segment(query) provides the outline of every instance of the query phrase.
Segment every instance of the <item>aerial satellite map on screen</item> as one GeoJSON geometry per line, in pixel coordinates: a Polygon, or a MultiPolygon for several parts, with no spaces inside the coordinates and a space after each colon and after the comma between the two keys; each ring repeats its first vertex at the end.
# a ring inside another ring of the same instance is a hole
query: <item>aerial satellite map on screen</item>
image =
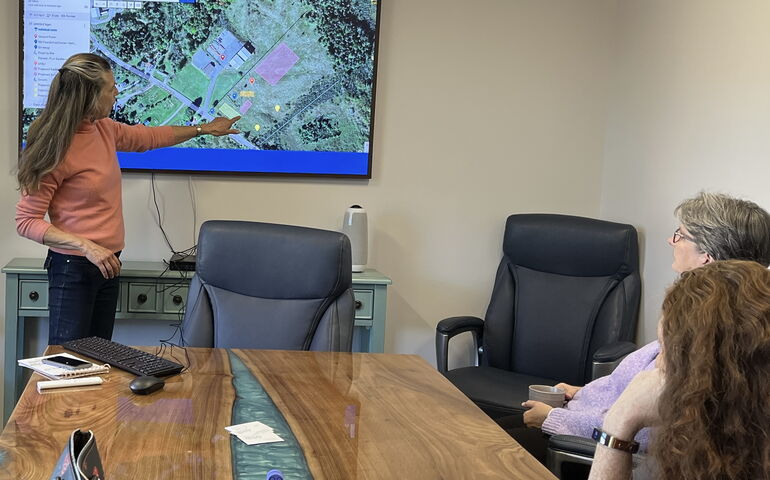
{"type": "Polygon", "coordinates": [[[223,137],[201,136],[149,161],[130,155],[119,157],[123,168],[211,171],[284,171],[288,173],[326,173],[369,175],[369,155],[372,132],[377,4],[375,0],[179,0],[168,1],[60,0],[25,0],[23,60],[23,133],[45,103],[48,85],[63,61],[72,53],[90,50],[111,60],[119,92],[113,118],[124,122],[151,125],[195,125],[220,116],[242,116],[236,126],[242,133],[223,137]],[[313,171],[314,165],[331,163],[330,171],[313,171]]]}

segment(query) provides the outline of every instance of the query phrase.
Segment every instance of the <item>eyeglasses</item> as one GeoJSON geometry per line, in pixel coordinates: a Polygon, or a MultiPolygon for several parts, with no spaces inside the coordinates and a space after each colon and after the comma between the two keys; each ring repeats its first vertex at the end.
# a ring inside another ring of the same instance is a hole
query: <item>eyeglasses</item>
{"type": "Polygon", "coordinates": [[[682,239],[684,239],[694,243],[696,243],[695,239],[680,232],[680,228],[678,228],[674,231],[672,239],[672,243],[676,243],[682,239]]]}

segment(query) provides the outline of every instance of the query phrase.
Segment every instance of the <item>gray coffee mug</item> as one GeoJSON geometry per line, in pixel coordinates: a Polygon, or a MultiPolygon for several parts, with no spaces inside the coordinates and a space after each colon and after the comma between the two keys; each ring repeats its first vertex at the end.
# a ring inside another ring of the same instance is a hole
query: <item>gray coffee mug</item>
{"type": "Polygon", "coordinates": [[[529,400],[538,401],[546,404],[555,408],[563,406],[565,401],[565,391],[564,389],[546,385],[529,385],[529,400]]]}

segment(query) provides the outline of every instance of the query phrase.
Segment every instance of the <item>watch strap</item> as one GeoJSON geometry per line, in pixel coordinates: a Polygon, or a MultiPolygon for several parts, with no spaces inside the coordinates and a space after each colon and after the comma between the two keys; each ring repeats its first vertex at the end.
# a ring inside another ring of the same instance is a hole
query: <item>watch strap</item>
{"type": "Polygon", "coordinates": [[[639,448],[639,443],[635,441],[630,441],[622,440],[598,428],[594,428],[592,438],[602,445],[610,448],[619,450],[633,454],[638,452],[639,448]]]}

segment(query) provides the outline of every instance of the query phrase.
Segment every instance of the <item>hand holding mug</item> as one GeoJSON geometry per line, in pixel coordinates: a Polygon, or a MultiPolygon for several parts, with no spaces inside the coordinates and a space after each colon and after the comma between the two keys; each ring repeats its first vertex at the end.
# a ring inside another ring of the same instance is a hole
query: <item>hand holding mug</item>
{"type": "Polygon", "coordinates": [[[553,407],[542,402],[532,400],[528,400],[521,405],[530,409],[523,413],[523,421],[526,426],[530,428],[541,428],[545,420],[553,407]]]}
{"type": "Polygon", "coordinates": [[[565,383],[559,383],[554,387],[563,389],[565,392],[565,397],[568,401],[573,399],[576,393],[582,389],[582,387],[570,385],[565,383]]]}

